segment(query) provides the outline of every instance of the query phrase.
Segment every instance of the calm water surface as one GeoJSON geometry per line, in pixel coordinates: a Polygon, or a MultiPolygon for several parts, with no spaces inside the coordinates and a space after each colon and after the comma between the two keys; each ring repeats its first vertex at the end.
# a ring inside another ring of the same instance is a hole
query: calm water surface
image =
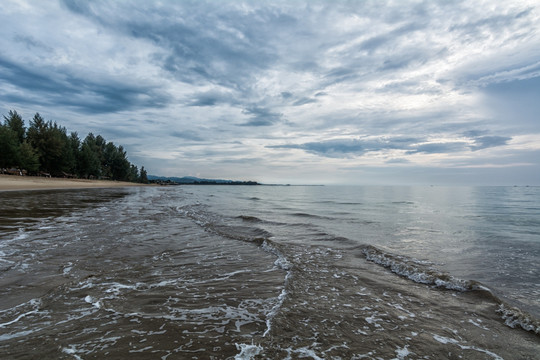
{"type": "Polygon", "coordinates": [[[540,188],[532,187],[443,188],[439,187],[355,187],[185,186],[95,190],[0,193],[0,357],[8,359],[60,358],[71,359],[250,359],[413,359],[465,358],[470,359],[535,359],[540,348],[540,188]]]}

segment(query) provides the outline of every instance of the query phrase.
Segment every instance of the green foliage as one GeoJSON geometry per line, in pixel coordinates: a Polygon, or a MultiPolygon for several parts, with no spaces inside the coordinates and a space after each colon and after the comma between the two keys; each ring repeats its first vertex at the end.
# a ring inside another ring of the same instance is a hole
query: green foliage
{"type": "Polygon", "coordinates": [[[91,140],[87,137],[83,143],[81,149],[79,163],[79,175],[85,178],[94,177],[100,177],[101,173],[100,162],[98,154],[95,150],[91,140]]]}
{"type": "Polygon", "coordinates": [[[75,166],[75,159],[70,147],[65,127],[58,126],[56,122],[45,122],[38,112],[30,123],[27,136],[30,145],[36,150],[42,170],[58,176],[62,175],[62,172],[70,172],[75,166]]]}
{"type": "Polygon", "coordinates": [[[36,152],[28,142],[25,141],[19,145],[20,153],[20,158],[19,167],[33,173],[37,172],[39,169],[39,158],[36,152]]]}
{"type": "Polygon", "coordinates": [[[121,180],[127,181],[129,177],[130,168],[131,164],[127,159],[127,155],[122,146],[119,146],[113,153],[113,158],[111,164],[111,170],[113,178],[121,180]]]}
{"type": "Polygon", "coordinates": [[[0,167],[17,167],[33,173],[40,171],[48,172],[54,176],[76,175],[80,177],[88,178],[92,177],[126,181],[141,181],[137,167],[128,161],[127,154],[123,147],[107,141],[100,135],[94,136],[91,132],[82,142],[75,131],[68,135],[66,129],[55,122],[44,120],[38,112],[30,122],[28,130],[25,128],[23,118],[15,111],[10,111],[8,117],[4,116],[5,124],[0,124],[0,167]]]}
{"type": "Polygon", "coordinates": [[[147,173],[143,166],[141,169],[140,173],[139,182],[146,184],[150,183],[147,177],[147,173]]]}
{"type": "Polygon", "coordinates": [[[79,174],[80,169],[79,168],[80,156],[81,146],[81,142],[76,132],[72,132],[68,139],[68,144],[72,157],[70,161],[71,166],[69,173],[72,174],[79,174]]]}
{"type": "Polygon", "coordinates": [[[12,129],[5,125],[0,125],[0,168],[6,168],[15,166],[19,163],[20,155],[17,133],[12,130],[12,129]]]}
{"type": "Polygon", "coordinates": [[[11,111],[7,114],[9,115],[8,117],[4,116],[5,121],[5,125],[15,132],[17,136],[19,144],[21,144],[24,140],[25,136],[25,132],[26,130],[24,126],[24,122],[21,116],[15,111],[11,111]]]}
{"type": "Polygon", "coordinates": [[[139,182],[139,172],[137,166],[131,164],[129,173],[128,177],[128,181],[133,182],[139,182]]]}

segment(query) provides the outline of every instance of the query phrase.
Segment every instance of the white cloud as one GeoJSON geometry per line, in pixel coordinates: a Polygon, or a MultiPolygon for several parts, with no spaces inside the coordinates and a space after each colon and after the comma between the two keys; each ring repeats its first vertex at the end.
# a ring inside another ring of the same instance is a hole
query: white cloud
{"type": "MultiPolygon", "coordinates": [[[[93,2],[66,0],[62,2],[4,1],[1,5],[0,105],[5,113],[13,108],[29,118],[37,111],[75,131],[100,133],[117,144],[125,144],[129,154],[152,173],[167,175],[205,173],[207,177],[248,177],[255,172],[261,181],[282,178],[283,182],[312,178],[313,174],[326,172],[325,181],[356,178],[345,174],[347,165],[400,170],[404,178],[411,179],[404,172],[415,167],[458,167],[507,166],[491,157],[509,155],[513,162],[539,168],[538,161],[518,161],[539,149],[523,135],[537,137],[540,131],[536,117],[538,106],[531,100],[540,85],[540,8],[535,1],[505,2],[324,2],[320,1],[226,2],[217,7],[211,2],[93,2]],[[393,144],[392,139],[415,138],[417,143],[393,144]],[[484,135],[472,136],[475,131],[484,135]]],[[[380,178],[370,169],[373,182],[380,178]]]]}

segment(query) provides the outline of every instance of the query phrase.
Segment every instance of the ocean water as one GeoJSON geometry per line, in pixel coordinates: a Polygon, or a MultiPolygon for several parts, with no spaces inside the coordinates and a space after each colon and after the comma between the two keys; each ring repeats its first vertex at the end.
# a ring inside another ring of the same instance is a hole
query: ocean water
{"type": "Polygon", "coordinates": [[[540,187],[388,187],[274,186],[182,186],[114,189],[16,192],[0,192],[0,359],[460,359],[539,359],[540,347],[540,187]]]}

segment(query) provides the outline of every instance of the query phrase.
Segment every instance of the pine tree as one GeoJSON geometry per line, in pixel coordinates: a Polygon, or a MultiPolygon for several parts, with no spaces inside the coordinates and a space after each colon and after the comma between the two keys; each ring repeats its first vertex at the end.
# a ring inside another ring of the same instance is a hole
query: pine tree
{"type": "MultiPolygon", "coordinates": [[[[4,124],[0,123],[0,167],[16,167],[33,172],[43,171],[48,172],[55,176],[61,176],[65,173],[74,174],[83,177],[108,177],[115,180],[132,181],[141,181],[137,167],[128,161],[127,154],[122,146],[115,146],[113,142],[108,142],[100,135],[95,136],[90,132],[82,143],[76,132],[72,132],[69,137],[65,128],[52,121],[45,121],[39,113],[35,114],[29,125],[28,129],[25,128],[23,118],[15,111],[11,110],[4,118],[4,124]]],[[[147,182],[146,172],[141,169],[144,173],[144,178],[147,182]]]]}
{"type": "Polygon", "coordinates": [[[8,117],[4,116],[5,121],[5,125],[15,132],[17,136],[19,144],[20,144],[24,141],[25,135],[26,130],[24,125],[24,121],[22,118],[16,111],[10,110],[8,114],[8,117]]]}
{"type": "Polygon", "coordinates": [[[0,124],[0,168],[6,168],[16,166],[18,166],[20,159],[20,153],[18,141],[17,133],[7,126],[0,124]]]}
{"type": "Polygon", "coordinates": [[[20,153],[20,160],[19,164],[20,168],[28,171],[34,173],[38,171],[40,165],[38,156],[35,151],[32,147],[28,142],[25,141],[19,145],[20,153]]]}
{"type": "Polygon", "coordinates": [[[142,184],[147,184],[149,183],[147,175],[147,171],[144,168],[144,166],[142,166],[140,172],[140,177],[139,182],[144,183],[142,184]]]}
{"type": "Polygon", "coordinates": [[[92,133],[89,133],[83,142],[81,148],[79,166],[79,170],[80,176],[87,178],[92,176],[95,177],[101,177],[101,164],[99,154],[99,149],[96,144],[96,139],[92,133]]]}

